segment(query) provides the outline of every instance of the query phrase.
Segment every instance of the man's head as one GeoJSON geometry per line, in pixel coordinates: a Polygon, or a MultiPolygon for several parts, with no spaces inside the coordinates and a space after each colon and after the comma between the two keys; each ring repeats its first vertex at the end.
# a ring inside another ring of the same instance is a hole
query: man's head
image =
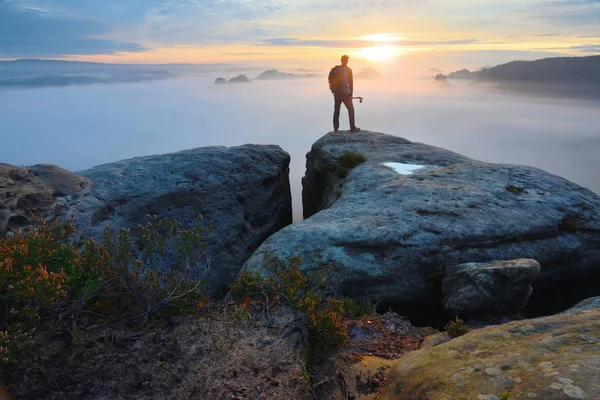
{"type": "Polygon", "coordinates": [[[341,62],[343,66],[346,66],[348,64],[349,56],[345,55],[344,54],[341,58],[341,62]]]}

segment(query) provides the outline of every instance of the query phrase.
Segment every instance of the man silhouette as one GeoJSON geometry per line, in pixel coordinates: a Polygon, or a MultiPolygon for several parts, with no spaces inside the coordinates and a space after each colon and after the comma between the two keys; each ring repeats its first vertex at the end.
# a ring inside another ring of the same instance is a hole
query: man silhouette
{"type": "Polygon", "coordinates": [[[348,111],[350,127],[350,132],[359,132],[361,128],[357,128],[355,124],[355,113],[352,100],[353,94],[353,76],[352,71],[348,66],[349,56],[343,55],[341,58],[341,65],[335,66],[331,71],[329,77],[330,88],[334,95],[334,109],[333,124],[335,133],[339,132],[339,121],[341,106],[342,102],[344,104],[348,111]]]}

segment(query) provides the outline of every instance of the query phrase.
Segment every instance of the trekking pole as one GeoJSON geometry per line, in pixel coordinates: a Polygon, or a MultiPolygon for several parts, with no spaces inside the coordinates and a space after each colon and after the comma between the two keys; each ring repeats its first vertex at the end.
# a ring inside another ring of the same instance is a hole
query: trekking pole
{"type": "Polygon", "coordinates": [[[363,102],[363,97],[352,97],[352,99],[357,99],[361,100],[358,102],[361,103],[363,102]]]}

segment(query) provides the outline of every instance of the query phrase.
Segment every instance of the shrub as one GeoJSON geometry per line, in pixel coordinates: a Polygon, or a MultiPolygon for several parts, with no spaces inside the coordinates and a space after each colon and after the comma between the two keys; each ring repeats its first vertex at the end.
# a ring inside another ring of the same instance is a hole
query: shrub
{"type": "Polygon", "coordinates": [[[342,347],[348,339],[348,331],[342,316],[344,315],[345,311],[343,308],[342,301],[330,298],[326,300],[326,308],[319,312],[311,315],[311,319],[312,327],[314,330],[324,342],[327,347],[331,349],[336,349],[342,347]]]}
{"type": "Polygon", "coordinates": [[[259,274],[241,273],[237,280],[230,284],[232,296],[238,301],[253,298],[259,300],[270,298],[277,302],[282,303],[307,316],[310,322],[309,329],[312,341],[322,343],[330,350],[334,350],[344,345],[348,337],[347,328],[342,317],[347,313],[342,301],[330,298],[319,292],[324,286],[324,276],[316,274],[311,277],[302,272],[301,265],[302,261],[300,257],[291,257],[287,266],[283,261],[269,258],[267,267],[273,276],[269,278],[262,278],[259,274]]]}
{"type": "Polygon", "coordinates": [[[139,252],[134,249],[129,229],[123,229],[113,235],[107,226],[104,241],[111,257],[113,273],[118,283],[117,291],[125,294],[134,314],[130,321],[149,319],[157,312],[177,314],[194,309],[205,296],[202,278],[203,269],[209,268],[206,252],[206,244],[212,227],[199,216],[194,227],[185,229],[179,221],[150,216],[147,224],[138,226],[139,238],[137,245],[139,252]]]}
{"type": "Polygon", "coordinates": [[[231,294],[233,296],[234,300],[239,301],[245,299],[245,298],[254,296],[260,293],[262,284],[262,279],[260,274],[255,274],[247,272],[242,272],[234,282],[229,285],[231,294]]]}
{"type": "Polygon", "coordinates": [[[341,297],[342,307],[345,313],[349,315],[354,318],[358,318],[374,314],[373,305],[369,302],[357,302],[347,297],[341,297]]]}
{"type": "Polygon", "coordinates": [[[445,327],[446,331],[451,338],[455,338],[463,335],[469,332],[470,328],[466,325],[462,319],[456,317],[454,321],[449,322],[445,327]]]}
{"type": "Polygon", "coordinates": [[[0,310],[0,361],[9,361],[27,338],[31,336],[40,319],[53,315],[68,312],[76,302],[86,302],[98,288],[104,276],[104,269],[108,260],[108,255],[104,248],[90,239],[77,238],[78,233],[72,222],[35,220],[35,229],[27,233],[19,231],[0,239],[0,299],[3,306],[0,310]]]}
{"type": "Polygon", "coordinates": [[[133,248],[129,230],[123,229],[114,235],[107,229],[105,233],[105,243],[99,244],[81,235],[71,222],[37,220],[28,233],[17,231],[11,236],[0,238],[0,346],[0,362],[11,361],[40,324],[47,322],[55,329],[60,329],[60,322],[69,316],[73,323],[84,326],[109,320],[119,323],[146,322],[156,313],[179,313],[196,308],[203,296],[202,280],[198,276],[198,266],[205,258],[205,245],[210,226],[202,223],[200,218],[196,227],[184,229],[180,223],[151,217],[149,223],[140,227],[140,252],[133,248]]]}

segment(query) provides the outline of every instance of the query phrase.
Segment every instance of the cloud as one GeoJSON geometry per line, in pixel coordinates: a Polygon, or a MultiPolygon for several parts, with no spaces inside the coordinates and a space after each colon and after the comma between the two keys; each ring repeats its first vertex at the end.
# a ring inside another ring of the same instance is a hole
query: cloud
{"type": "Polygon", "coordinates": [[[554,47],[542,49],[535,49],[538,50],[547,50],[570,51],[574,51],[584,53],[600,53],[600,44],[584,44],[582,45],[577,45],[565,47],[554,47]]]}
{"type": "Polygon", "coordinates": [[[168,47],[174,45],[196,45],[220,43],[237,43],[267,37],[268,33],[261,23],[264,18],[283,9],[283,5],[272,0],[106,0],[95,2],[82,2],[81,8],[74,0],[62,0],[76,5],[84,15],[91,15],[117,25],[119,34],[136,41],[168,47]]]}
{"type": "MultiPolygon", "coordinates": [[[[295,47],[316,47],[339,48],[354,48],[371,47],[382,42],[364,40],[306,40],[295,38],[275,38],[264,40],[260,43],[253,44],[253,46],[267,46],[284,47],[288,46],[295,47]]],[[[437,46],[464,44],[472,44],[481,43],[476,39],[465,39],[467,40],[444,41],[433,42],[431,41],[408,41],[404,40],[390,41],[383,42],[387,45],[392,45],[402,47],[437,46]]]]}
{"type": "Polygon", "coordinates": [[[534,18],[541,19],[554,24],[577,26],[587,25],[596,26],[600,25],[600,0],[554,0],[539,2],[532,10],[532,15],[534,18]]]}
{"type": "Polygon", "coordinates": [[[600,44],[592,45],[594,44],[588,44],[584,45],[572,46],[569,49],[584,53],[600,53],[600,44]]]}
{"type": "Polygon", "coordinates": [[[138,43],[122,42],[99,37],[108,33],[110,29],[108,25],[100,22],[69,16],[34,4],[25,4],[18,2],[5,0],[0,2],[0,57],[48,57],[68,55],[116,54],[122,52],[139,52],[148,50],[148,48],[138,43]]]}

